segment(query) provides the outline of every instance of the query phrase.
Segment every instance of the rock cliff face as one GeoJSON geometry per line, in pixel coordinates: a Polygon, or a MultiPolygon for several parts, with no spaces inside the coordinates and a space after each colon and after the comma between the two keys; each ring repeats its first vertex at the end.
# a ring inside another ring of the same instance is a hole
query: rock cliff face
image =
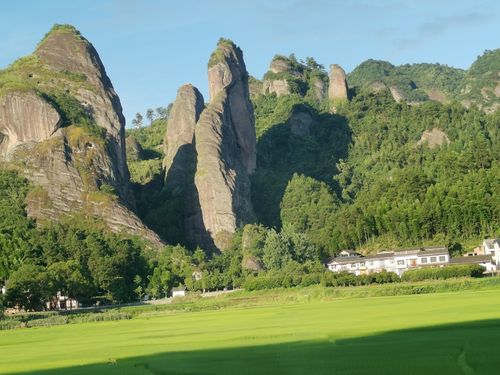
{"type": "Polygon", "coordinates": [[[169,122],[164,141],[164,149],[165,157],[163,162],[165,173],[165,187],[168,192],[169,199],[179,200],[182,212],[176,213],[182,215],[179,219],[184,221],[184,229],[185,237],[192,247],[207,242],[207,237],[202,223],[198,196],[194,182],[196,167],[195,128],[204,107],[204,99],[200,92],[193,86],[188,84],[180,87],[169,117],[169,122]]]}
{"type": "Polygon", "coordinates": [[[210,60],[208,73],[211,102],[201,115],[195,132],[197,157],[197,166],[195,178],[204,230],[216,247],[222,250],[228,246],[228,241],[237,227],[249,222],[254,218],[251,202],[249,174],[254,172],[256,160],[256,147],[255,124],[252,106],[249,97],[248,78],[241,50],[230,41],[220,41],[213,55],[218,56],[216,61],[210,60]]]}
{"type": "Polygon", "coordinates": [[[9,153],[19,145],[30,142],[39,142],[47,139],[56,132],[62,123],[62,119],[54,107],[45,100],[33,92],[14,92],[6,93],[0,100],[0,155],[4,157],[8,157],[9,153]]]}
{"type": "Polygon", "coordinates": [[[194,86],[187,84],[179,88],[176,99],[173,105],[169,118],[169,122],[164,141],[164,150],[165,156],[163,164],[165,171],[165,181],[167,187],[186,184],[186,179],[194,174],[196,159],[196,153],[194,144],[195,126],[204,107],[204,100],[200,92],[194,86]]]}
{"type": "Polygon", "coordinates": [[[251,174],[255,170],[256,164],[256,147],[255,120],[252,106],[249,95],[248,76],[241,49],[231,42],[222,40],[218,45],[215,55],[220,57],[218,60],[211,60],[213,64],[209,64],[208,75],[210,100],[214,102],[217,101],[217,96],[225,92],[227,97],[229,114],[236,137],[237,146],[241,149],[241,160],[247,172],[251,174]]]}
{"type": "Polygon", "coordinates": [[[125,155],[125,122],[120,101],[107,74],[98,54],[93,46],[75,30],[68,28],[56,28],[45,37],[36,49],[35,54],[39,58],[40,62],[56,72],[67,72],[83,77],[86,83],[79,86],[74,93],[75,98],[79,101],[92,116],[98,126],[105,129],[109,153],[115,164],[114,172],[115,186],[121,197],[125,198],[128,190],[129,175],[125,155]]]}
{"type": "Polygon", "coordinates": [[[166,155],[164,163],[166,174],[166,189],[172,189],[176,186],[186,194],[185,214],[186,234],[192,245],[200,245],[207,249],[215,249],[224,250],[228,245],[237,227],[253,220],[254,216],[251,204],[249,175],[255,170],[256,150],[256,140],[253,110],[249,97],[248,77],[241,50],[230,41],[221,40],[217,48],[210,58],[208,72],[211,103],[203,110],[203,97],[194,87],[187,85],[180,88],[170,117],[166,138],[166,155]],[[194,182],[191,175],[194,171],[194,182]]]}
{"type": "Polygon", "coordinates": [[[229,245],[229,241],[236,228],[251,221],[253,217],[253,211],[250,198],[250,182],[244,162],[245,155],[241,154],[237,140],[236,124],[231,120],[231,103],[226,92],[221,92],[216,100],[211,103],[202,113],[196,129],[196,148],[198,161],[195,179],[196,188],[198,193],[204,229],[218,249],[223,250],[229,245]]]}
{"type": "Polygon", "coordinates": [[[278,97],[287,95],[291,94],[291,91],[290,86],[286,80],[284,79],[275,79],[271,80],[267,79],[269,80],[264,80],[263,85],[263,89],[262,89],[264,94],[270,94],[275,93],[278,97]]]}
{"type": "Polygon", "coordinates": [[[330,100],[348,100],[348,89],[345,72],[339,65],[333,64],[330,67],[328,96],[330,100]]]}
{"type": "Polygon", "coordinates": [[[157,235],[145,227],[138,217],[129,208],[134,206],[128,195],[129,176],[125,156],[124,121],[119,100],[93,46],[71,26],[58,26],[53,29],[38,46],[35,54],[13,65],[5,77],[15,77],[18,85],[23,85],[23,91],[0,91],[0,133],[4,134],[0,147],[1,156],[25,175],[36,187],[28,196],[28,214],[38,219],[39,223],[57,219],[62,215],[80,214],[103,219],[113,231],[123,231],[143,237],[156,247],[163,245],[157,235]]]}

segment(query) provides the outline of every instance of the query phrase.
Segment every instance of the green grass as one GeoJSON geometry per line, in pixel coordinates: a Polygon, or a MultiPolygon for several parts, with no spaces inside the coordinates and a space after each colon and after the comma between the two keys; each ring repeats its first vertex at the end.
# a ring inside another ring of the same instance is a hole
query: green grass
{"type": "MultiPolygon", "coordinates": [[[[0,373],[84,374],[363,374],[497,374],[500,363],[500,287],[487,289],[445,293],[383,297],[329,299],[314,297],[319,288],[298,289],[284,292],[289,296],[270,303],[271,292],[265,292],[261,304],[226,307],[220,310],[211,310],[187,312],[144,310],[141,316],[130,320],[14,330],[0,332],[0,373]]],[[[260,295],[255,293],[244,293],[239,296],[221,298],[227,300],[260,295]]]]}

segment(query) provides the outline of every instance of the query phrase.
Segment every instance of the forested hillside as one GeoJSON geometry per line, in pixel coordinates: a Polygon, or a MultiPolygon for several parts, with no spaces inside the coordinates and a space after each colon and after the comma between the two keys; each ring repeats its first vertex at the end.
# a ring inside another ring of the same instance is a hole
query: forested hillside
{"type": "MultiPolygon", "coordinates": [[[[372,249],[417,245],[461,242],[494,235],[499,227],[500,151],[498,147],[500,114],[487,114],[476,108],[467,109],[457,102],[443,104],[433,101],[427,101],[417,106],[395,102],[388,91],[375,92],[368,87],[358,89],[350,102],[344,103],[334,115],[329,111],[327,100],[317,101],[309,95],[290,94],[278,97],[274,94],[258,95],[254,97],[257,136],[257,169],[252,179],[252,197],[259,224],[279,229],[285,223],[289,223],[298,231],[305,234],[328,255],[344,248],[372,249]],[[432,134],[432,129],[445,134],[443,144],[426,143],[426,134],[432,134]],[[293,128],[301,114],[307,114],[307,132],[298,134],[293,128]]],[[[452,88],[454,71],[458,81],[464,74],[450,68],[449,78],[442,77],[441,67],[436,64],[437,73],[452,88]]],[[[144,147],[151,147],[148,127],[130,134],[142,134],[144,147]]],[[[419,70],[420,64],[404,68],[419,82],[425,78],[410,72],[419,70]]]]}

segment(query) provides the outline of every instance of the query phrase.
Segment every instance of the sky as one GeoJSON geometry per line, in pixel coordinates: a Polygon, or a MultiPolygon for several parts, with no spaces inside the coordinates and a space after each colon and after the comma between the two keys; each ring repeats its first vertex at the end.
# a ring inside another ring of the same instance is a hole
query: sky
{"type": "Polygon", "coordinates": [[[147,108],[166,106],[175,99],[178,87],[185,83],[193,83],[208,99],[207,62],[220,37],[230,38],[241,47],[249,74],[261,79],[275,54],[294,54],[300,59],[311,56],[326,67],[334,63],[341,65],[348,73],[368,58],[386,60],[397,65],[406,63],[435,62],[465,69],[485,50],[500,48],[500,1],[494,0],[291,0],[13,0],[1,0],[0,5],[0,69],[6,67],[16,59],[32,52],[38,42],[54,24],[72,24],[95,46],[120,98],[129,125],[136,112],[144,113],[147,108]]]}

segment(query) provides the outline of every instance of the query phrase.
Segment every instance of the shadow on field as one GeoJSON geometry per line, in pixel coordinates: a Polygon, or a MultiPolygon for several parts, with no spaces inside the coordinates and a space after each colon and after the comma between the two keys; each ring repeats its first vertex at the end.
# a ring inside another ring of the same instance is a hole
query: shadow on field
{"type": "Polygon", "coordinates": [[[435,326],[390,332],[371,336],[339,340],[329,340],[326,336],[324,341],[298,342],[238,348],[162,353],[149,356],[112,360],[108,363],[66,368],[35,372],[39,374],[154,374],[162,375],[175,374],[207,375],[212,374],[242,375],[249,374],[418,374],[500,374],[500,319],[435,326]]]}

